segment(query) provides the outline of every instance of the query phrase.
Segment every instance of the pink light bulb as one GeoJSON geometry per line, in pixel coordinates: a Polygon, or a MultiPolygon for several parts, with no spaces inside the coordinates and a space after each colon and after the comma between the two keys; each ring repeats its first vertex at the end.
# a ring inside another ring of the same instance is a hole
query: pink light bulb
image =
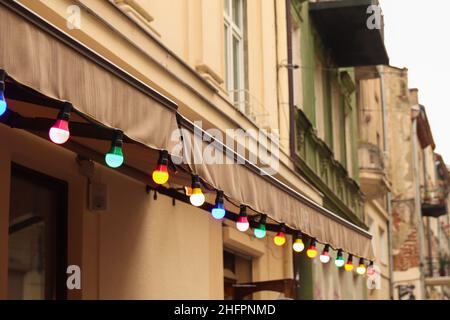
{"type": "Polygon", "coordinates": [[[236,227],[239,231],[244,232],[248,230],[249,228],[249,224],[247,216],[240,216],[238,219],[237,224],[236,222],[236,227]]]}
{"type": "Polygon", "coordinates": [[[54,125],[50,128],[49,133],[49,137],[52,142],[56,144],[63,144],[68,141],[68,140],[70,136],[69,125],[68,121],[60,119],[57,119],[54,125]]]}

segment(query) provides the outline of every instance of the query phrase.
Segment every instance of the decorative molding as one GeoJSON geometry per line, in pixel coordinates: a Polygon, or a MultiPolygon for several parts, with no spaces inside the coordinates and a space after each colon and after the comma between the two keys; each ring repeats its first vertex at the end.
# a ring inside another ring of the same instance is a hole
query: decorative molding
{"type": "Polygon", "coordinates": [[[128,16],[136,23],[161,38],[161,34],[157,30],[152,27],[150,23],[155,19],[150,15],[147,10],[137,3],[136,0],[109,0],[110,2],[122,11],[128,16]]]}

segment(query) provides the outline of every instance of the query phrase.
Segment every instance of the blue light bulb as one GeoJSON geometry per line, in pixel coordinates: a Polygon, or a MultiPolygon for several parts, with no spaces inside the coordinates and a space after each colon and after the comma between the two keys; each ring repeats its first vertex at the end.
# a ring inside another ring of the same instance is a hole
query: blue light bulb
{"type": "Polygon", "coordinates": [[[220,203],[217,203],[215,207],[211,210],[211,213],[214,219],[219,220],[223,219],[225,216],[226,212],[224,208],[224,204],[219,202],[220,203]]]}
{"type": "Polygon", "coordinates": [[[3,91],[0,91],[0,116],[1,116],[6,112],[7,108],[7,103],[5,99],[3,91]]]}

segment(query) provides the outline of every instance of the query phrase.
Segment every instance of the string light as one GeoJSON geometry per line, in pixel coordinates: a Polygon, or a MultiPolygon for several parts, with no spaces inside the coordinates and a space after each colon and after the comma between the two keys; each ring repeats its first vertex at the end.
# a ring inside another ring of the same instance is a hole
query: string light
{"type": "Polygon", "coordinates": [[[240,211],[237,222],[236,223],[236,227],[239,231],[243,232],[247,231],[249,227],[249,223],[246,210],[246,206],[245,205],[241,205],[240,207],[240,211]]]}
{"type": "Polygon", "coordinates": [[[317,250],[315,246],[316,242],[314,239],[311,239],[311,242],[309,247],[306,253],[308,257],[312,259],[316,257],[317,255],[317,250]]]}
{"type": "Polygon", "coordinates": [[[321,262],[325,264],[329,262],[331,258],[330,259],[329,250],[330,246],[327,244],[324,248],[319,258],[321,262]]]}
{"type": "Polygon", "coordinates": [[[275,245],[279,246],[283,246],[286,242],[286,234],[285,236],[286,230],[284,223],[280,224],[280,230],[276,235],[274,238],[274,241],[275,245]]]}
{"type": "Polygon", "coordinates": [[[303,251],[305,247],[305,246],[302,239],[302,235],[300,231],[298,231],[296,235],[296,238],[293,244],[293,250],[298,253],[303,251]]]}
{"type": "Polygon", "coordinates": [[[353,270],[353,258],[352,254],[349,254],[348,260],[347,261],[344,266],[344,269],[349,272],[353,270]]]}
{"type": "Polygon", "coordinates": [[[336,267],[340,268],[344,266],[345,262],[344,258],[343,257],[343,252],[340,248],[337,253],[337,258],[336,256],[335,263],[336,267]]]}
{"type": "Polygon", "coordinates": [[[198,175],[193,174],[192,177],[192,192],[190,196],[190,201],[193,206],[199,207],[203,205],[205,201],[205,197],[202,191],[200,182],[199,177],[198,175]]]}
{"type": "Polygon", "coordinates": [[[364,275],[366,272],[366,267],[364,263],[364,259],[362,258],[360,258],[359,265],[356,270],[356,272],[360,275],[364,275]]]}
{"type": "Polygon", "coordinates": [[[372,260],[367,268],[367,275],[369,276],[373,276],[375,273],[375,269],[373,263],[373,262],[372,260]]]}
{"type": "Polygon", "coordinates": [[[111,147],[108,153],[106,153],[105,157],[105,161],[108,166],[112,168],[116,168],[120,167],[123,163],[124,162],[124,158],[122,150],[123,140],[123,135],[122,131],[116,131],[115,134],[113,141],[111,143],[111,147]]]}
{"type": "Polygon", "coordinates": [[[265,237],[266,235],[266,224],[267,216],[264,214],[262,214],[260,218],[259,224],[258,224],[257,228],[254,229],[254,236],[257,238],[261,239],[265,237]]]}
{"type": "Polygon", "coordinates": [[[55,124],[50,128],[49,133],[49,137],[52,142],[56,144],[64,144],[70,138],[69,123],[68,123],[72,107],[70,103],[64,103],[63,109],[61,109],[57,117],[55,124]]]}
{"type": "Polygon", "coordinates": [[[152,174],[152,178],[155,183],[160,185],[165,183],[167,182],[169,178],[168,167],[168,153],[166,150],[162,150],[161,152],[160,150],[160,156],[157,165],[152,174]]]}
{"type": "Polygon", "coordinates": [[[224,195],[223,191],[219,190],[218,192],[217,190],[217,194],[215,202],[215,206],[212,208],[211,213],[212,217],[217,220],[220,220],[224,218],[226,213],[225,209],[224,208],[224,195]]]}

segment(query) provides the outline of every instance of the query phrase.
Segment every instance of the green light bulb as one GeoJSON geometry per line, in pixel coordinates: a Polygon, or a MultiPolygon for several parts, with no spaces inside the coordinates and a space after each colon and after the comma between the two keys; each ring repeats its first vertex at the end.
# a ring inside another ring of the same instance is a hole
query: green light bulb
{"type": "Polygon", "coordinates": [[[258,227],[254,229],[254,233],[255,237],[261,239],[265,237],[266,235],[266,228],[265,224],[260,223],[258,227]]]}
{"type": "Polygon", "coordinates": [[[108,166],[112,168],[117,168],[121,166],[123,164],[124,160],[122,149],[120,146],[112,146],[112,147],[109,152],[105,155],[105,161],[108,166]]]}

